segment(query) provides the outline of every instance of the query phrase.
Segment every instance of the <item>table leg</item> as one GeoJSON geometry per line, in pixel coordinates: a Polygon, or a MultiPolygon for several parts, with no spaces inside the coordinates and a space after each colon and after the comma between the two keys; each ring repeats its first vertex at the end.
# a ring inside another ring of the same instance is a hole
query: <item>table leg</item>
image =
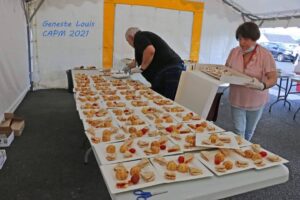
{"type": "Polygon", "coordinates": [[[90,148],[87,149],[85,153],[84,159],[84,163],[85,165],[88,164],[88,159],[90,154],[92,150],[91,146],[90,148]]]}
{"type": "Polygon", "coordinates": [[[293,119],[294,121],[295,119],[297,114],[300,110],[300,106],[294,114],[293,119]]]}

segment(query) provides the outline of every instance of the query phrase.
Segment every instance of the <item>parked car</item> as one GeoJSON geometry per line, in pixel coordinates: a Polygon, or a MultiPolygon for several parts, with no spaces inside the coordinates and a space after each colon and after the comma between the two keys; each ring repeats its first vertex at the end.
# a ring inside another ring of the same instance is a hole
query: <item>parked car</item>
{"type": "Polygon", "coordinates": [[[287,61],[289,61],[294,62],[295,58],[295,56],[293,54],[293,50],[286,47],[282,44],[278,43],[264,42],[260,44],[270,51],[274,58],[275,59],[280,62],[287,61]]]}

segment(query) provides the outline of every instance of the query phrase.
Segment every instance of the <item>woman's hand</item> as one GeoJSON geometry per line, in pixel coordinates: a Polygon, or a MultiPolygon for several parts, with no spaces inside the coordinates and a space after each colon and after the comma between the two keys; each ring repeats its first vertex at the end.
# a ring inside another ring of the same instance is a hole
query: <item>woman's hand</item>
{"type": "Polygon", "coordinates": [[[265,85],[257,79],[256,78],[252,78],[252,81],[246,84],[245,86],[249,88],[260,90],[264,90],[265,89],[265,85]]]}

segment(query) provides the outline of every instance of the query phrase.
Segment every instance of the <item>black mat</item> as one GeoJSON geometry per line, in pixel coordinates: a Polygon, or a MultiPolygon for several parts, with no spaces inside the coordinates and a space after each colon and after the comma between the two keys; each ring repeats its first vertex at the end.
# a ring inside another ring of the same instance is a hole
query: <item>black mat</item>
{"type": "MultiPolygon", "coordinates": [[[[83,133],[83,127],[76,111],[73,95],[64,90],[42,90],[44,91],[30,92],[19,107],[16,112],[26,118],[26,127],[22,136],[17,138],[14,142],[11,147],[7,149],[8,159],[4,167],[0,172],[0,200],[41,200],[66,199],[87,200],[92,199],[105,200],[110,199],[107,189],[104,183],[99,169],[92,154],[89,164],[85,166],[83,163],[83,159],[86,148],[83,148],[83,143],[86,139],[83,133]]],[[[278,200],[289,199],[300,199],[300,179],[299,181],[300,167],[299,159],[300,151],[299,147],[300,141],[300,113],[295,121],[292,120],[293,113],[285,108],[280,103],[274,106],[271,115],[265,110],[263,117],[258,126],[253,141],[263,144],[266,148],[279,154],[290,160],[289,168],[290,172],[290,179],[288,183],[283,184],[229,198],[226,199],[247,199],[251,200],[268,199],[278,200]]],[[[217,124],[227,129],[231,130],[230,112],[226,95],[224,95],[222,101],[219,118],[217,124]]],[[[294,101],[292,110],[295,111],[296,105],[300,106],[300,101],[294,101]]]]}

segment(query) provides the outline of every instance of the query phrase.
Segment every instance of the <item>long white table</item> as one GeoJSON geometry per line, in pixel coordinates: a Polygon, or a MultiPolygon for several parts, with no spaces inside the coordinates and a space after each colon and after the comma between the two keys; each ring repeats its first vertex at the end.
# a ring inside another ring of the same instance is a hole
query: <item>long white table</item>
{"type": "MultiPolygon", "coordinates": [[[[220,176],[221,177],[215,176],[208,178],[189,181],[165,184],[163,184],[143,189],[145,191],[153,192],[157,192],[168,191],[167,193],[151,197],[151,200],[200,200],[211,200],[223,198],[271,186],[287,182],[289,178],[289,171],[287,167],[283,165],[278,166],[262,170],[250,170],[228,175],[220,176]]],[[[132,192],[123,192],[125,193],[113,194],[110,193],[111,199],[116,200],[135,200],[137,196],[134,196],[132,192]]],[[[99,166],[101,165],[99,158],[93,144],[91,142],[91,148],[93,151],[96,159],[99,166]]]]}

